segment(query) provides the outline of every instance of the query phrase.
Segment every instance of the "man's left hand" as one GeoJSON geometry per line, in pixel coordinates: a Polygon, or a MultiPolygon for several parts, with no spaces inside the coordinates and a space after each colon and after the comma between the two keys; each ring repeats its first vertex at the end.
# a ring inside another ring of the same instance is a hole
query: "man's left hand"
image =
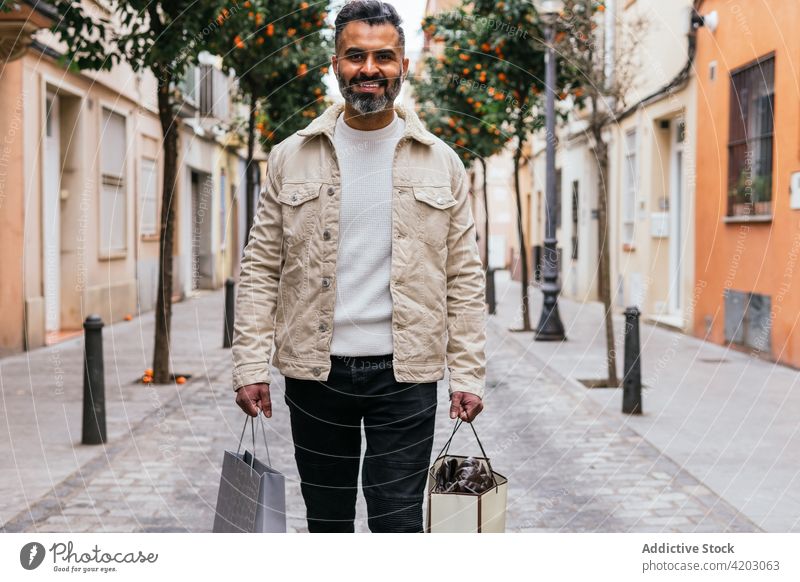
{"type": "Polygon", "coordinates": [[[465,422],[471,423],[474,419],[483,409],[482,399],[478,396],[472,393],[456,391],[452,393],[451,397],[450,418],[452,419],[459,418],[465,422]]]}

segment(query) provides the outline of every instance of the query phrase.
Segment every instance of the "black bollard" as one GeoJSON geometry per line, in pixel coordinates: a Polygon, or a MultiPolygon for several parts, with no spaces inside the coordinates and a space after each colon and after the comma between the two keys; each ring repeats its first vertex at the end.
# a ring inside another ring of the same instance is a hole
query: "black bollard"
{"type": "Polygon", "coordinates": [[[641,356],[639,332],[639,320],[640,312],[636,306],[625,309],[624,313],[626,318],[625,327],[624,365],[623,392],[623,401],[622,412],[628,414],[642,414],[641,377],[641,356]]]}
{"type": "Polygon", "coordinates": [[[225,302],[224,327],[223,348],[231,348],[234,323],[235,301],[235,282],[233,278],[227,278],[225,282],[225,302]]]}
{"type": "Polygon", "coordinates": [[[104,367],[103,358],[102,319],[96,315],[89,315],[84,322],[85,337],[83,386],[84,384],[82,439],[82,444],[101,444],[106,442],[104,367]]]}
{"type": "Polygon", "coordinates": [[[489,268],[487,273],[486,290],[486,295],[488,306],[488,314],[496,314],[496,302],[495,279],[494,274],[496,269],[492,268],[489,268]]]}

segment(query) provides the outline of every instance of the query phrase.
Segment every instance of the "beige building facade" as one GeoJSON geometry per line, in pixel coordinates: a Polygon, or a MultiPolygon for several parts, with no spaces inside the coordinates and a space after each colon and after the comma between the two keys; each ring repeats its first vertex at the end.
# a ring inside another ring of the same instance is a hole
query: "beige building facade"
{"type": "MultiPolygon", "coordinates": [[[[631,80],[622,115],[604,131],[609,148],[608,183],[609,203],[608,212],[613,304],[620,311],[635,305],[642,311],[644,319],[687,330],[690,317],[694,279],[694,174],[696,110],[696,90],[692,68],[693,40],[691,21],[693,0],[678,0],[666,3],[655,0],[613,1],[605,3],[606,9],[598,21],[599,43],[615,53],[636,45],[636,56],[626,71],[616,70],[624,59],[611,59],[605,63],[610,74],[623,75],[631,80]]],[[[558,181],[557,228],[562,295],[580,301],[598,301],[598,170],[587,130],[586,112],[575,109],[558,129],[557,166],[558,181]]],[[[534,146],[533,180],[535,192],[545,192],[544,137],[538,134],[534,146]]],[[[537,241],[544,238],[544,204],[536,204],[532,228],[537,241]]]]}
{"type": "MultiPolygon", "coordinates": [[[[30,14],[11,14],[37,23],[26,51],[6,54],[0,74],[0,133],[4,141],[0,155],[0,275],[3,279],[0,324],[0,355],[57,342],[80,331],[88,314],[99,314],[107,325],[155,308],[157,288],[163,157],[156,97],[157,81],[149,71],[135,73],[123,62],[108,71],[66,71],[57,60],[64,50],[47,28],[54,14],[20,5],[30,14]]],[[[228,120],[230,79],[220,71],[218,61],[195,66],[197,89],[213,101],[205,111],[199,102],[183,107],[180,139],[179,181],[175,199],[177,214],[174,254],[174,299],[184,298],[198,289],[218,287],[236,271],[245,233],[243,213],[236,211],[244,174],[243,149],[231,142],[219,122],[228,120]],[[214,95],[204,84],[213,84],[214,95]]]]}

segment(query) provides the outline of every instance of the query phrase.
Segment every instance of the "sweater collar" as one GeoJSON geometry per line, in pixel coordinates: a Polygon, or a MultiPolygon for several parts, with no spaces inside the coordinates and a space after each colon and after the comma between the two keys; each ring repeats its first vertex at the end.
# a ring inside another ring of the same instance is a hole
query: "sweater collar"
{"type": "MultiPolygon", "coordinates": [[[[304,137],[325,134],[332,140],[334,130],[338,116],[344,111],[345,103],[339,102],[328,107],[319,117],[315,119],[306,127],[298,131],[297,134],[304,137]]],[[[431,145],[435,144],[435,139],[427,130],[412,108],[395,103],[394,108],[397,115],[405,120],[404,138],[412,138],[426,145],[431,145]]]]}

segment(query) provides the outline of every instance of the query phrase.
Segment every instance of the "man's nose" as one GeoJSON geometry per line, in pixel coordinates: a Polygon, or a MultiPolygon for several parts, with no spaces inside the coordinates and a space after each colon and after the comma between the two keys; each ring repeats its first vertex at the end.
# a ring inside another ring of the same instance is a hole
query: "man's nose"
{"type": "Polygon", "coordinates": [[[365,75],[370,76],[375,75],[378,71],[377,65],[375,60],[373,56],[370,55],[366,57],[364,64],[363,62],[361,73],[365,75]]]}

